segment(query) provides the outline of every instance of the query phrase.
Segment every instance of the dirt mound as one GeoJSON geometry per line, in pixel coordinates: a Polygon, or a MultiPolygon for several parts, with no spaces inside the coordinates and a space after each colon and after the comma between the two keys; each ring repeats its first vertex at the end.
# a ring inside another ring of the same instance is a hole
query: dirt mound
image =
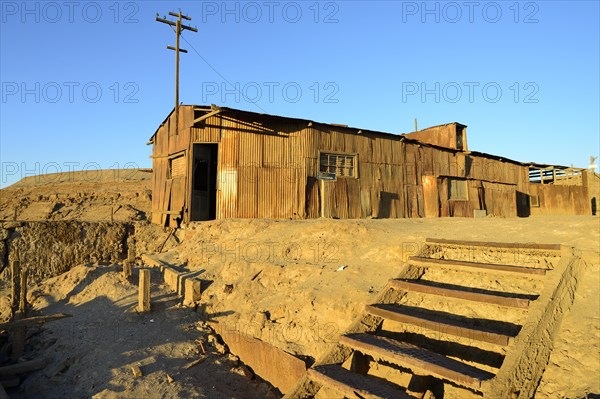
{"type": "Polygon", "coordinates": [[[27,177],[8,187],[0,190],[0,220],[22,220],[29,221],[52,220],[105,221],[132,221],[147,220],[151,210],[151,169],[116,169],[114,170],[98,170],[52,174],[27,177]]]}

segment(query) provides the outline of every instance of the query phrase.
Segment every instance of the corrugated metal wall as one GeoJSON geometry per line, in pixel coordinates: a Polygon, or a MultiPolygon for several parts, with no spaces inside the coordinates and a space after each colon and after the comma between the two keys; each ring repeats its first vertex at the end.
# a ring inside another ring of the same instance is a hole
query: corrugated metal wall
{"type": "MultiPolygon", "coordinates": [[[[446,185],[438,179],[440,216],[460,215],[473,217],[473,210],[487,207],[498,216],[512,216],[516,214],[515,189],[527,193],[529,189],[527,167],[491,158],[433,147],[374,132],[356,133],[355,129],[319,124],[309,124],[304,121],[229,110],[210,117],[190,128],[193,121],[193,107],[182,107],[181,128],[179,136],[168,136],[171,117],[156,135],[153,154],[154,160],[153,195],[153,208],[161,210],[180,209],[189,194],[189,180],[167,179],[168,155],[183,150],[188,151],[193,143],[218,143],[217,218],[313,218],[321,216],[321,200],[324,199],[324,216],[338,218],[379,218],[424,217],[422,176],[469,178],[469,201],[448,203],[446,185]],[[320,152],[357,154],[358,176],[326,181],[322,186],[318,180],[320,152]]],[[[153,222],[162,223],[169,222],[165,214],[153,214],[153,222]]]]}

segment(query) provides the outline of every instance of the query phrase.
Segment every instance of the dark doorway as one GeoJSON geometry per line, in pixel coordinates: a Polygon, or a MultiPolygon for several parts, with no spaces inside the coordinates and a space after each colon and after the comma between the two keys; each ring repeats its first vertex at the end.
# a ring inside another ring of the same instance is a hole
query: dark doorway
{"type": "Polygon", "coordinates": [[[218,144],[193,144],[193,156],[192,179],[192,194],[190,220],[193,221],[214,220],[216,217],[216,201],[217,179],[217,164],[218,144]]]}
{"type": "Polygon", "coordinates": [[[517,215],[519,217],[529,217],[531,213],[530,204],[530,199],[529,195],[523,192],[517,191],[516,193],[517,215]]]}
{"type": "Polygon", "coordinates": [[[592,215],[594,215],[595,216],[597,212],[597,202],[596,197],[593,197],[591,200],[591,209],[592,215]]]}

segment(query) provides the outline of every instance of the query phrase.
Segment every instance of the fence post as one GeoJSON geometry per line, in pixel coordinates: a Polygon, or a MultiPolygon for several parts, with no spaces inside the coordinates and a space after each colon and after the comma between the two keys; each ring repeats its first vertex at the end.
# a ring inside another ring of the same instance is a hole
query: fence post
{"type": "Polygon", "coordinates": [[[139,272],[139,282],[138,305],[138,312],[145,312],[150,311],[150,270],[146,269],[141,269],[139,272]]]}

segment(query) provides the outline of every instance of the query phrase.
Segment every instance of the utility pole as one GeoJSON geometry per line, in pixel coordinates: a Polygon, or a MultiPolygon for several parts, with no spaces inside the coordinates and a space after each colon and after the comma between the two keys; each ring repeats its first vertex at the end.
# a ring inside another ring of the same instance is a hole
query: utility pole
{"type": "Polygon", "coordinates": [[[187,50],[180,48],[180,35],[183,30],[189,30],[193,32],[199,31],[195,28],[188,26],[182,24],[182,20],[191,21],[189,16],[182,15],[181,10],[177,13],[173,12],[169,12],[169,16],[177,17],[177,21],[172,21],[165,18],[156,17],[156,21],[175,27],[176,39],[176,46],[167,46],[167,49],[174,50],[176,54],[175,73],[175,106],[174,110],[175,114],[175,134],[178,134],[178,130],[179,124],[178,125],[179,113],[179,66],[180,52],[187,53],[187,50]]]}

